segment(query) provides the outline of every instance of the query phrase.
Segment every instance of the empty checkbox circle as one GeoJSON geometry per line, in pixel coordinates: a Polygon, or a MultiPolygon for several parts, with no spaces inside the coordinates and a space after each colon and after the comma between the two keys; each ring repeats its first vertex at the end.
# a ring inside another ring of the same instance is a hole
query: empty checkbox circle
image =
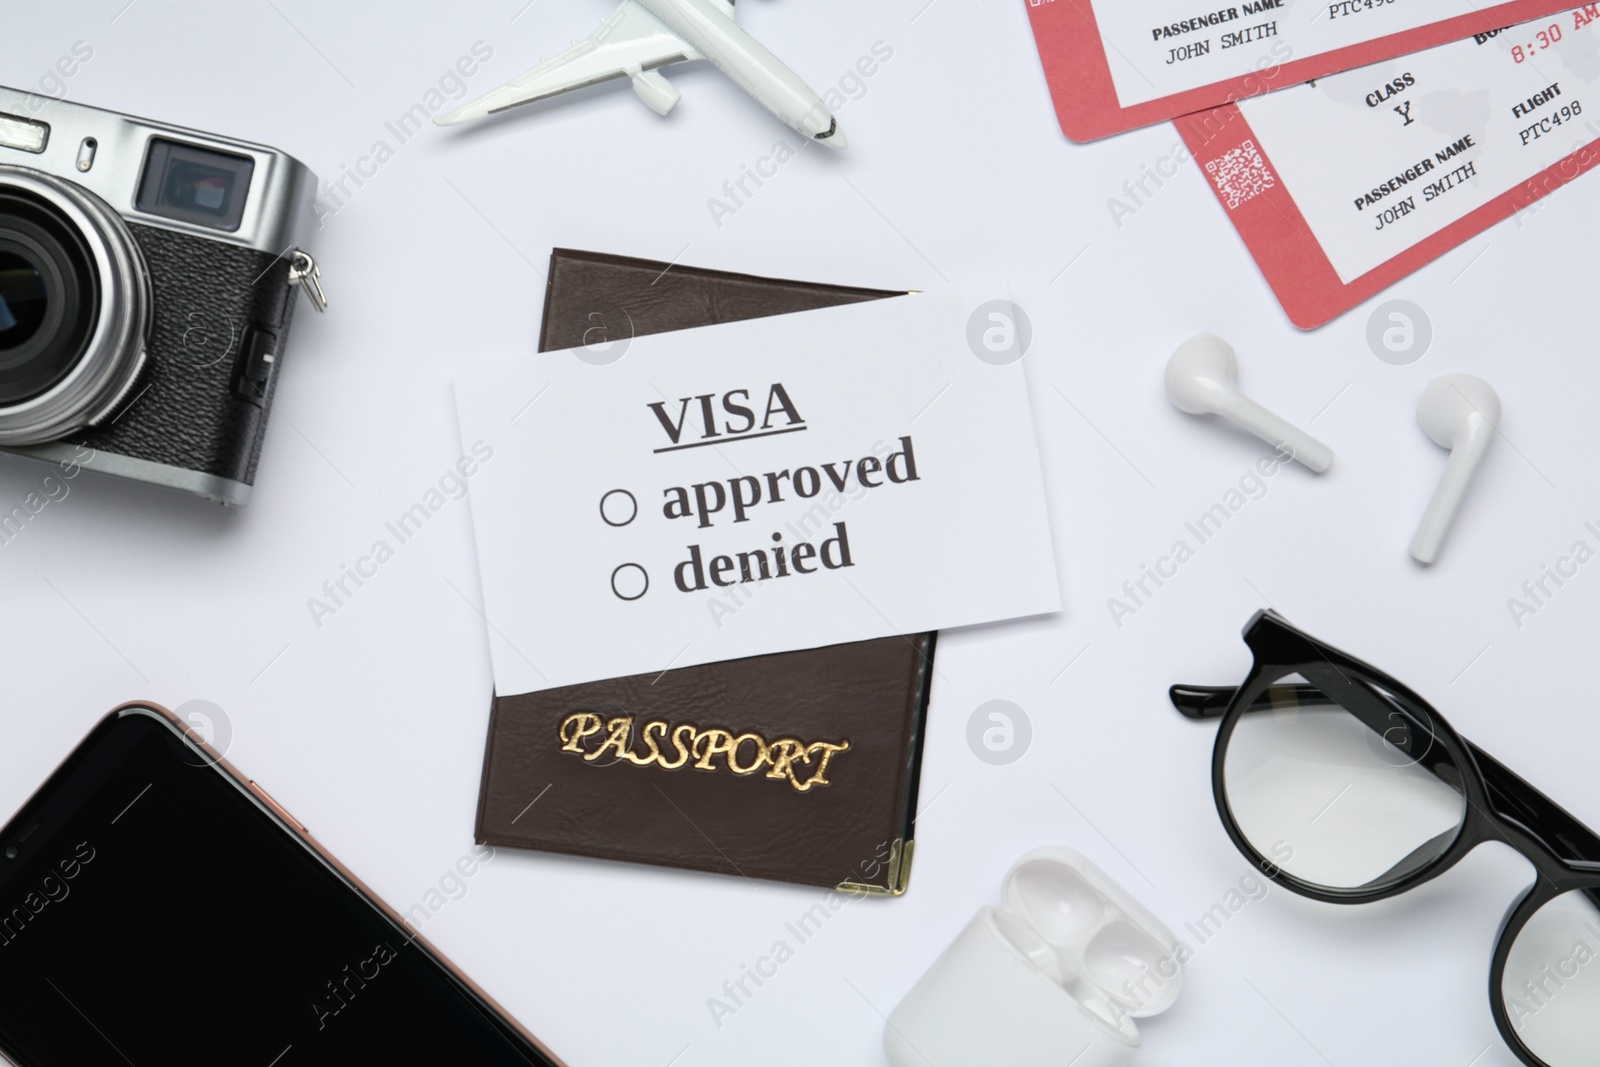
{"type": "Polygon", "coordinates": [[[620,600],[633,601],[640,599],[649,589],[649,576],[643,567],[635,563],[625,563],[617,567],[613,572],[611,578],[611,586],[614,593],[620,600]]]}
{"type": "Polygon", "coordinates": [[[638,511],[637,499],[628,490],[614,489],[603,495],[600,501],[599,508],[602,519],[608,526],[619,527],[628,525],[637,517],[638,511]]]}

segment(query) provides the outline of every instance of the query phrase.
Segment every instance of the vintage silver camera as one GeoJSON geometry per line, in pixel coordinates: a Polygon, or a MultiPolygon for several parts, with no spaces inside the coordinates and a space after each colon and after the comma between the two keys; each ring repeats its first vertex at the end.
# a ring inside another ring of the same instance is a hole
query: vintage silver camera
{"type": "Polygon", "coordinates": [[[227,504],[244,504],[249,497],[297,290],[305,291],[320,312],[325,306],[316,264],[305,250],[317,179],[304,165],[281,151],[0,87],[0,449],[186,491],[227,504]]]}

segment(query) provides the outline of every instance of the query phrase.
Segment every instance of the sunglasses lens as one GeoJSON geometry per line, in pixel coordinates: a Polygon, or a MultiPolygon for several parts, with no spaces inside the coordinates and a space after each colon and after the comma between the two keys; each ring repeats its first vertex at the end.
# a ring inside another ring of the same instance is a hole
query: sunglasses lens
{"type": "Polygon", "coordinates": [[[1600,890],[1579,890],[1560,896],[1540,909],[1518,935],[1512,947],[1502,979],[1501,993],[1514,1033],[1530,1053],[1550,1067],[1579,1067],[1600,1062],[1600,909],[1595,902],[1600,890]]]}
{"type": "Polygon", "coordinates": [[[1236,721],[1223,759],[1226,803],[1240,830],[1260,855],[1297,879],[1326,889],[1378,892],[1408,880],[1447,852],[1465,823],[1466,801],[1455,766],[1420,715],[1408,713],[1381,692],[1353,681],[1341,685],[1349,708],[1297,674],[1279,680],[1236,721]]]}

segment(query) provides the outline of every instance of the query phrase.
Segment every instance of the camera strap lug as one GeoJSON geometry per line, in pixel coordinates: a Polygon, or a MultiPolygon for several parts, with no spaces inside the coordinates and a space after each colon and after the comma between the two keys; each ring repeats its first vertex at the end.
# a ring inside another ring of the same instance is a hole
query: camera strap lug
{"type": "Polygon", "coordinates": [[[318,313],[326,312],[328,302],[321,285],[320,270],[312,256],[302,250],[295,249],[291,255],[288,277],[288,285],[301,287],[318,313]]]}

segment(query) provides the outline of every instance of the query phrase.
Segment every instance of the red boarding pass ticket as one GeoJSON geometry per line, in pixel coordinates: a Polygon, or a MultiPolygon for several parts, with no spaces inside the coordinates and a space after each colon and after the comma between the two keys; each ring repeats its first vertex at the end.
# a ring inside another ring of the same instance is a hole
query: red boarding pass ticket
{"type": "Polygon", "coordinates": [[[1517,0],[1478,8],[1471,0],[1143,0],[1135,4],[1110,0],[1027,0],[1034,32],[1062,129],[1073,141],[1088,141],[1477,35],[1561,11],[1571,0],[1517,0]]]}
{"type": "Polygon", "coordinates": [[[1486,38],[1471,38],[1181,119],[1176,125],[1293,323],[1306,330],[1323,324],[1503,219],[1519,215],[1600,160],[1600,3],[1515,26],[1486,38]]]}

